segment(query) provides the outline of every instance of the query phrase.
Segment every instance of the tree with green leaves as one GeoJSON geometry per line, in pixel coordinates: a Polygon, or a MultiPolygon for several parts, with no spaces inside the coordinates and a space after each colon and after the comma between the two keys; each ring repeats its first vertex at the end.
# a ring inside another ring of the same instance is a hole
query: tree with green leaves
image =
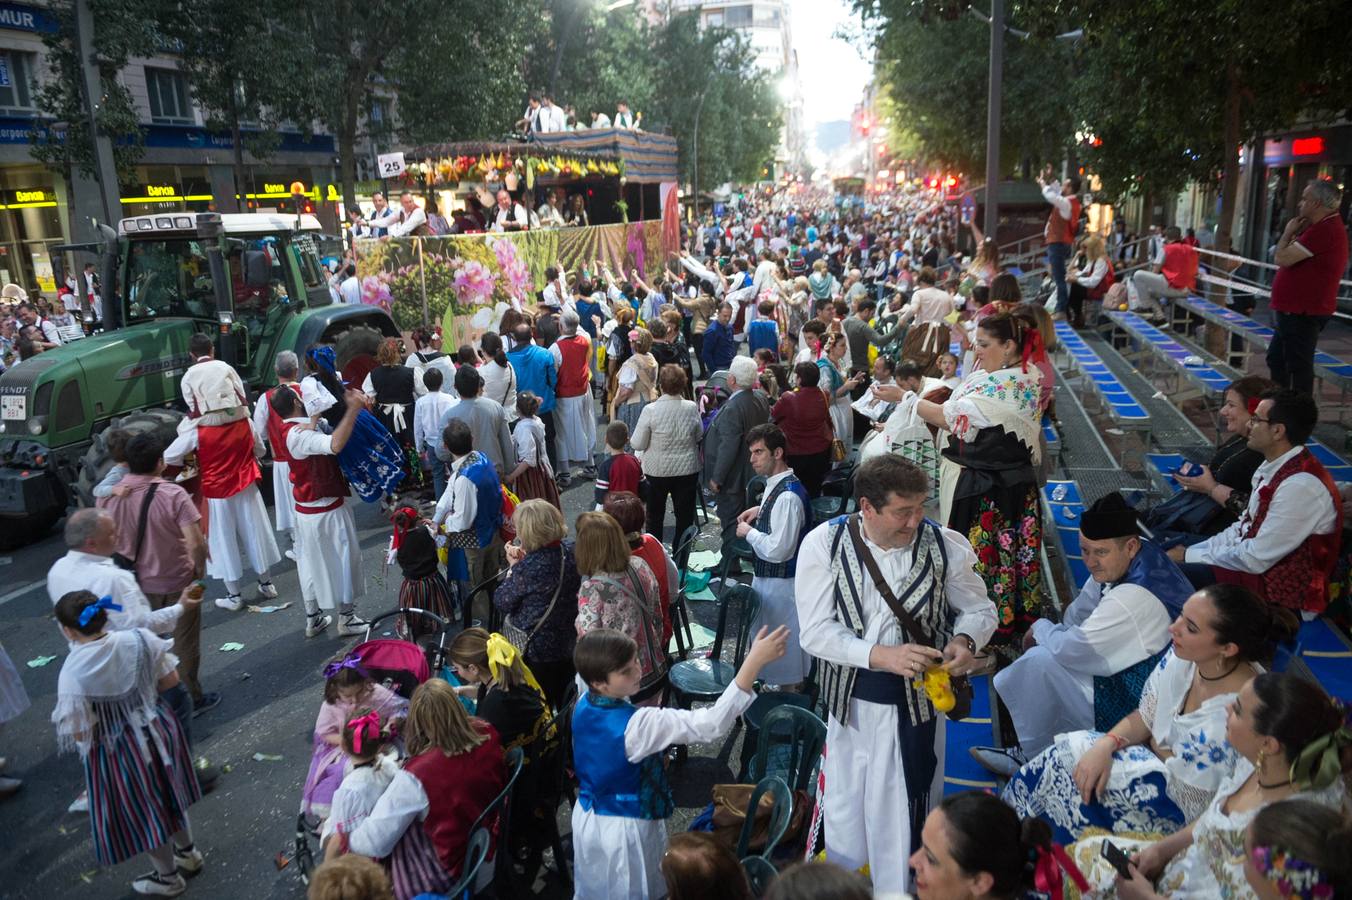
{"type": "Polygon", "coordinates": [[[590,126],[590,109],[614,115],[616,101],[628,101],[631,110],[644,112],[646,126],[652,100],[666,69],[653,54],[655,31],[638,5],[609,11],[601,5],[568,0],[546,0],[546,21],[527,61],[527,87],[548,92],[559,105],[572,104],[577,110],[579,124],[590,126]]]}

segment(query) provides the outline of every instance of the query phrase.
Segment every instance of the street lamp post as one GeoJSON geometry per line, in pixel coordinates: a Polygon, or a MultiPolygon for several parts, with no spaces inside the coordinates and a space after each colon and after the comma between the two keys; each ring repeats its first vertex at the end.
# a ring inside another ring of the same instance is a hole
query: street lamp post
{"type": "Polygon", "coordinates": [[[989,82],[988,99],[986,185],[984,223],[984,235],[997,240],[998,212],[998,193],[1000,169],[1000,150],[1002,67],[1004,28],[1004,0],[991,0],[989,82]]]}

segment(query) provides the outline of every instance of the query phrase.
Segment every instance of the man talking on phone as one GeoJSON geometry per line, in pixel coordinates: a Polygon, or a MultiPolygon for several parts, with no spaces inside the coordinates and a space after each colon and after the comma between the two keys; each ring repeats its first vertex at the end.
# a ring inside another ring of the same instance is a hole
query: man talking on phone
{"type": "Polygon", "coordinates": [[[1317,178],[1307,184],[1301,195],[1297,216],[1288,222],[1276,246],[1274,260],[1278,267],[1270,290],[1275,333],[1269,345],[1266,357],[1272,379],[1278,386],[1309,394],[1313,393],[1313,362],[1318,336],[1335,312],[1339,281],[1348,264],[1349,250],[1347,231],[1340,215],[1341,192],[1332,181],[1317,178]]]}

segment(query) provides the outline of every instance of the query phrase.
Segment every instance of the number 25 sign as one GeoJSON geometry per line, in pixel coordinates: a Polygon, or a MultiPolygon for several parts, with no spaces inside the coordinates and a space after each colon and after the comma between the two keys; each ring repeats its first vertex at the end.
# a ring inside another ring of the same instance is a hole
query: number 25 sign
{"type": "Polygon", "coordinates": [[[377,158],[379,173],[382,178],[396,176],[402,174],[407,170],[403,151],[386,154],[380,154],[377,158]]]}

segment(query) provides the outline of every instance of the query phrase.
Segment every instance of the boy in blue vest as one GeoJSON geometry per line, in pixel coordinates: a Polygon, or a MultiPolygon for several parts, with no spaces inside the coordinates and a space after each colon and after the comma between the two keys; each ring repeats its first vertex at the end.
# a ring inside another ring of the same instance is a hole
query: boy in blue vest
{"type": "MultiPolygon", "coordinates": [[[[463,593],[483,583],[503,567],[503,545],[499,532],[502,521],[501,483],[498,474],[487,457],[473,449],[473,437],[468,423],[460,419],[452,419],[443,431],[443,441],[452,458],[450,465],[450,480],[438,502],[432,519],[434,530],[444,526],[447,533],[458,538],[452,540],[448,556],[448,579],[460,583],[463,593]]],[[[488,621],[489,599],[485,591],[472,615],[481,621],[488,621]]]]}
{"type": "Polygon", "coordinates": [[[663,762],[663,753],[670,745],[712,741],[724,735],[756,698],[751,689],[763,666],[783,655],[789,635],[786,626],[769,633],[761,628],[734,680],[713,706],[692,710],[634,706],[626,699],[638,691],[642,675],[635,641],[623,633],[607,629],[593,630],[577,640],[573,664],[589,690],[578,699],[573,715],[574,756],[580,793],[572,815],[575,891],[576,900],[625,900],[665,896],[666,891],[659,865],[666,847],[666,819],[675,807],[663,762]]]}

